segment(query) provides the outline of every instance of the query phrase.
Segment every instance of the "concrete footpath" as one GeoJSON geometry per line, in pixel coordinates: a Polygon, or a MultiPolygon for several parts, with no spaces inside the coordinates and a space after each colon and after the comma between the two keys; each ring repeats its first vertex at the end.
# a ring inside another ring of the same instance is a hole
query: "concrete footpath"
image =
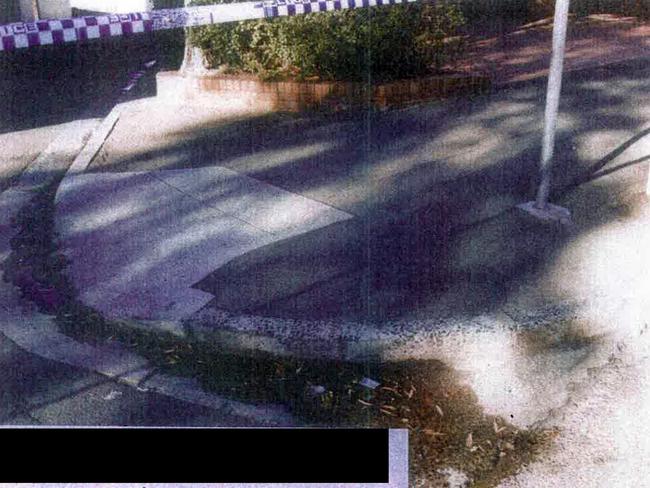
{"type": "Polygon", "coordinates": [[[42,425],[79,426],[224,426],[260,425],[257,420],[244,418],[195,403],[179,400],[170,396],[135,387],[94,372],[29,353],[4,336],[0,334],[0,363],[3,373],[0,383],[0,424],[21,426],[42,425]]]}
{"type": "MultiPolygon", "coordinates": [[[[467,329],[473,317],[488,316],[491,323],[511,328],[501,319],[505,312],[520,326],[528,325],[516,302],[518,279],[533,279],[557,259],[556,255],[584,234],[600,215],[576,210],[576,227],[569,233],[541,229],[518,214],[514,205],[531,199],[535,181],[541,124],[543,83],[533,82],[472,100],[456,100],[382,114],[360,114],[343,117],[256,114],[189,105],[181,112],[175,103],[163,101],[130,104],[87,172],[66,180],[58,193],[57,218],[61,248],[72,260],[70,272],[84,301],[112,318],[176,323],[179,334],[188,329],[198,336],[225,331],[253,335],[274,352],[334,356],[358,360],[379,350],[384,357],[417,356],[427,349],[397,352],[402,335],[417,331],[467,329]],[[103,253],[91,252],[102,242],[103,253]]],[[[559,187],[574,185],[615,166],[644,162],[648,105],[648,61],[641,60],[576,72],[567,77],[558,139],[555,184],[559,187]]],[[[610,173],[611,187],[592,186],[596,207],[627,192],[628,185],[612,178],[625,172],[610,173]]],[[[553,291],[525,309],[542,310],[556,302],[582,302],[590,296],[586,290],[562,295],[553,291]]]]}

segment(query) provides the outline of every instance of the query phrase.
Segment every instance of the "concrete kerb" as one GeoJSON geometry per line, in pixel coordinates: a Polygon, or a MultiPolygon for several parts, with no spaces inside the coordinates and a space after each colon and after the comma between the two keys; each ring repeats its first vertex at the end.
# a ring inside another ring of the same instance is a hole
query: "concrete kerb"
{"type": "Polygon", "coordinates": [[[101,148],[120,118],[122,109],[121,104],[117,104],[93,132],[87,143],[68,169],[65,175],[84,172],[97,154],[101,148]]]}
{"type": "MultiPolygon", "coordinates": [[[[233,416],[271,426],[294,425],[293,417],[282,407],[274,405],[252,405],[230,400],[203,390],[196,381],[159,373],[145,358],[131,352],[115,341],[101,346],[93,346],[76,341],[58,330],[54,317],[38,312],[34,305],[24,300],[15,286],[2,280],[0,284],[0,332],[23,349],[37,356],[100,374],[144,391],[156,392],[186,402],[211,408],[233,416]]],[[[84,171],[101,146],[119,118],[119,110],[115,110],[101,123],[97,120],[85,121],[71,124],[26,170],[15,185],[0,194],[0,263],[4,264],[11,253],[11,241],[16,232],[12,225],[18,215],[30,202],[39,190],[56,182],[64,171],[75,172],[84,171]]]]}
{"type": "MultiPolygon", "coordinates": [[[[522,331],[529,331],[539,328],[548,328],[549,323],[567,321],[579,304],[567,303],[562,307],[552,304],[546,309],[542,307],[524,319],[520,313],[516,322],[499,310],[492,313],[453,319],[444,317],[427,320],[389,320],[376,325],[339,319],[314,320],[278,318],[230,312],[208,305],[183,321],[121,320],[115,322],[148,333],[156,333],[174,336],[182,340],[203,342],[236,353],[251,353],[260,351],[279,356],[291,356],[312,359],[317,358],[358,362],[369,361],[395,361],[416,359],[441,361],[451,365],[458,364],[458,351],[462,349],[478,349],[487,336],[495,334],[512,338],[522,331]]],[[[518,220],[528,218],[513,207],[490,221],[498,226],[499,219],[518,220]]],[[[501,263],[495,258],[502,250],[497,241],[494,249],[483,249],[486,261],[494,259],[493,267],[499,267],[501,263]]],[[[461,273],[475,264],[458,258],[457,271],[461,273]]],[[[468,246],[461,238],[460,244],[468,246]]],[[[476,239],[475,235],[468,240],[476,239]]]]}
{"type": "MultiPolygon", "coordinates": [[[[336,320],[291,320],[230,313],[208,306],[188,320],[162,324],[134,320],[120,322],[121,325],[156,334],[174,335],[182,340],[208,343],[221,351],[250,354],[261,351],[280,356],[290,356],[310,359],[325,358],[348,361],[398,361],[414,359],[437,360],[466,375],[488,413],[515,415],[514,424],[525,427],[544,421],[548,415],[566,403],[573,384],[585,375],[588,369],[606,364],[612,351],[612,340],[600,341],[601,328],[583,322],[594,315],[593,303],[583,300],[561,299],[554,297],[545,302],[533,293],[533,302],[508,303],[492,312],[473,316],[424,320],[395,320],[377,325],[336,320]],[[545,384],[552,393],[541,399],[535,391],[539,384],[545,384]]],[[[504,225],[503,219],[528,219],[529,225],[537,226],[533,238],[540,241],[540,229],[549,241],[543,240],[542,247],[553,241],[551,228],[566,231],[562,226],[541,228],[520,210],[512,208],[486,225],[504,225]]],[[[496,232],[491,240],[494,248],[484,248],[484,259],[491,260],[493,256],[504,255],[502,233],[496,232]]],[[[624,194],[615,196],[619,204],[627,199],[624,194]]],[[[471,232],[487,232],[475,229],[471,232]]],[[[504,229],[513,229],[507,224],[504,229]]]]}

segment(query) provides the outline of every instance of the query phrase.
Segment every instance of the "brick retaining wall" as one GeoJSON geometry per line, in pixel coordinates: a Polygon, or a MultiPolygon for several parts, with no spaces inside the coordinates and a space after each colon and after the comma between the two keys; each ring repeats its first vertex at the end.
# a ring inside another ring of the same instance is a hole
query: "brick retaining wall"
{"type": "Polygon", "coordinates": [[[433,76],[411,80],[402,80],[370,86],[362,82],[312,82],[280,81],[276,82],[262,81],[252,76],[242,75],[238,76],[209,73],[202,75],[182,75],[178,72],[158,72],[157,83],[158,96],[173,99],[183,98],[207,100],[212,96],[227,96],[245,100],[253,110],[272,110],[296,112],[306,110],[340,110],[365,107],[369,104],[378,109],[397,107],[465,94],[474,94],[486,92],[490,87],[490,79],[484,76],[458,75],[433,76]]]}

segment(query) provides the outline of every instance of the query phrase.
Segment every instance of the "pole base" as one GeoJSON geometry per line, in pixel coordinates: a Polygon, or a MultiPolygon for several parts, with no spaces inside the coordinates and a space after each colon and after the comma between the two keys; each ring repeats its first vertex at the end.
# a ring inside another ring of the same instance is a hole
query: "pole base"
{"type": "Polygon", "coordinates": [[[517,205],[517,207],[538,219],[547,222],[558,222],[563,225],[571,225],[571,215],[569,210],[563,207],[547,203],[544,208],[537,208],[535,200],[517,205]]]}

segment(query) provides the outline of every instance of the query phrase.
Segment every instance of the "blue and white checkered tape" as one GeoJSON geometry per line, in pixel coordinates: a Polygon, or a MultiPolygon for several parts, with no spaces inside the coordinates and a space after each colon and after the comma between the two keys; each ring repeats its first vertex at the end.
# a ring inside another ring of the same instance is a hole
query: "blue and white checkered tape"
{"type": "Polygon", "coordinates": [[[134,35],[138,33],[169,29],[216,24],[237,21],[268,18],[389,5],[411,3],[419,0],[265,0],[261,2],[249,2],[222,4],[174,9],[167,9],[127,14],[102,15],[71,18],[41,20],[33,22],[22,22],[0,25],[0,51],[9,51],[22,48],[84,41],[90,39],[134,35]]]}

